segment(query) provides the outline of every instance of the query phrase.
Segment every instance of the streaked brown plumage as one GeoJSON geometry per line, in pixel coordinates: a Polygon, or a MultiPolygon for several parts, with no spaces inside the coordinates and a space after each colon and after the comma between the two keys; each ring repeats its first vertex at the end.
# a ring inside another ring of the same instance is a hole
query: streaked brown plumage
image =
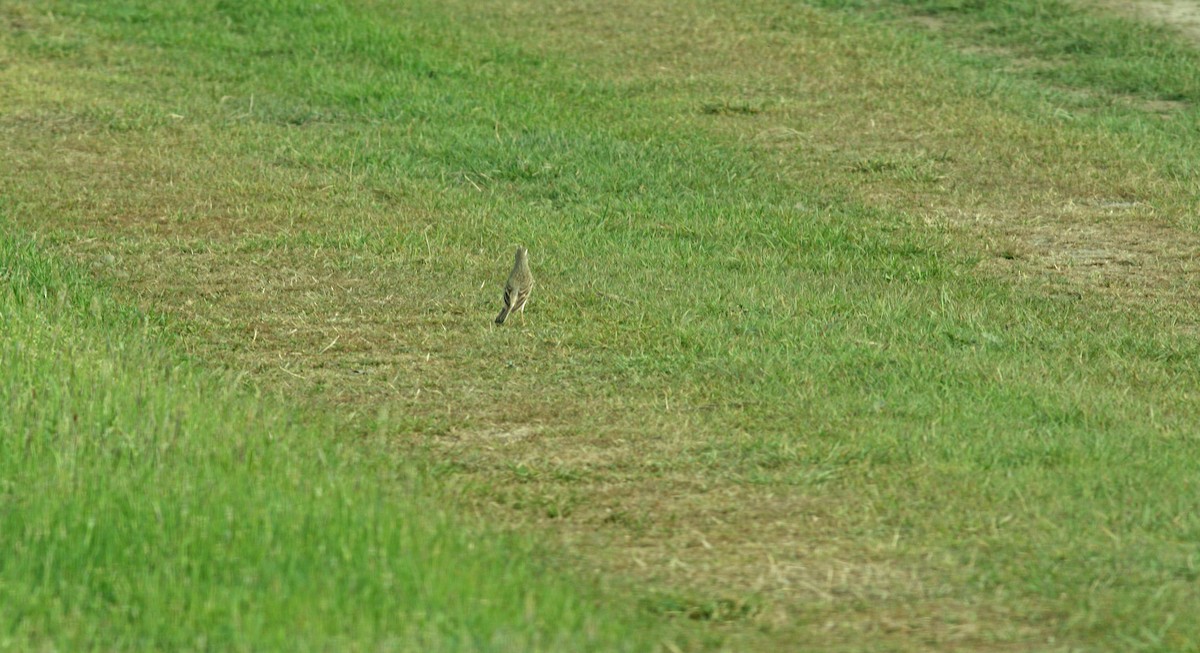
{"type": "Polygon", "coordinates": [[[528,250],[523,246],[517,246],[514,265],[506,283],[503,298],[504,306],[495,320],[496,324],[502,324],[511,313],[523,311],[534,283],[528,262],[528,250]]]}

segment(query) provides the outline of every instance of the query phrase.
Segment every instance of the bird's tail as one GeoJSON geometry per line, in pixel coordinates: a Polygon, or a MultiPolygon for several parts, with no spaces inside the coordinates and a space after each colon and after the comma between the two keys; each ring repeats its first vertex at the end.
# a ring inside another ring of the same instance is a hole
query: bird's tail
{"type": "Polygon", "coordinates": [[[496,318],[495,323],[499,325],[504,323],[510,311],[510,306],[505,305],[500,312],[496,318]]]}

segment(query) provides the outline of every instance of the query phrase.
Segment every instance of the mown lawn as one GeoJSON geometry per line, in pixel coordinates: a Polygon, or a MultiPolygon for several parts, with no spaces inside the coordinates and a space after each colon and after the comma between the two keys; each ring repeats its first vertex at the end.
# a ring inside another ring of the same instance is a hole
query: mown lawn
{"type": "MultiPolygon", "coordinates": [[[[1060,3],[848,2],[633,3],[6,3],[2,56],[3,212],[13,232],[37,234],[41,246],[92,270],[122,302],[164,317],[178,349],[270,395],[204,401],[213,434],[245,412],[300,406],[321,423],[294,452],[262,456],[282,470],[276,484],[251,492],[252,474],[233,468],[229,493],[250,518],[278,504],[296,525],[308,518],[306,479],[327,445],[352,459],[334,475],[358,499],[327,504],[351,533],[372,528],[413,482],[420,500],[395,509],[423,517],[432,498],[516,532],[493,555],[530,561],[496,592],[544,581],[566,613],[533,620],[505,611],[435,631],[447,647],[505,648],[487,637],[520,622],[515,646],[617,646],[608,636],[626,627],[645,634],[621,643],[640,650],[673,627],[674,646],[843,650],[1188,650],[1200,647],[1196,585],[1197,268],[1195,138],[1196,52],[1166,31],[1060,3]],[[492,325],[514,245],[529,245],[537,284],[523,323],[492,325]],[[596,570],[619,587],[595,590],[623,607],[589,616],[566,585],[596,570]],[[563,582],[546,577],[523,537],[545,537],[576,567],[563,582]]],[[[312,636],[415,637],[385,616],[419,611],[423,600],[382,607],[368,630],[339,630],[364,588],[347,575],[287,584],[275,546],[309,536],[300,527],[223,549],[230,558],[281,583],[263,635],[310,609],[312,636]]],[[[88,512],[50,491],[32,505],[50,532],[88,512]]],[[[60,572],[31,575],[22,555],[15,595],[34,587],[61,604],[60,572]]],[[[456,567],[463,550],[437,547],[426,568],[487,577],[486,567],[456,567]]],[[[156,612],[173,614],[159,579],[132,575],[156,612]]],[[[244,623],[225,607],[214,620],[234,642],[244,623]]],[[[209,551],[217,515],[203,527],[177,522],[209,551]]],[[[136,503],[140,535],[158,528],[150,504],[136,503]]],[[[128,428],[131,452],[152,449],[140,426],[128,428]]],[[[163,492],[161,506],[179,511],[191,494],[163,492]]],[[[63,424],[64,410],[31,404],[47,423],[63,424]]],[[[31,486],[16,482],[6,501],[24,507],[31,486]]],[[[449,538],[470,547],[473,531],[453,524],[449,538]]],[[[129,497],[138,475],[111,474],[129,497]]],[[[121,637],[151,637],[133,619],[121,637]]],[[[15,456],[14,475],[39,470],[15,456]]],[[[15,630],[29,644],[48,631],[15,630]]],[[[36,619],[69,612],[29,607],[36,619]]],[[[222,466],[186,464],[190,474],[222,466]]]]}

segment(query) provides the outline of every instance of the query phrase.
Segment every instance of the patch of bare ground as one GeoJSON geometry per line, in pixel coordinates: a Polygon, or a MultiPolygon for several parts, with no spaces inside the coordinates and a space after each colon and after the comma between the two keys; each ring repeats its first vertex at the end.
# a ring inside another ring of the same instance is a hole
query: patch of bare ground
{"type": "Polygon", "coordinates": [[[989,257],[980,262],[983,269],[1024,276],[1039,276],[1057,291],[1076,294],[1097,293],[1154,310],[1172,321],[1182,332],[1196,332],[1198,327],[1193,308],[1200,303],[1200,238],[1195,233],[1165,225],[1153,218],[1139,217],[1137,203],[1118,200],[1094,200],[1088,204],[1067,206],[1055,215],[997,222],[992,217],[976,216],[995,237],[987,246],[989,257]]]}
{"type": "Polygon", "coordinates": [[[1162,24],[1185,35],[1190,39],[1200,42],[1200,6],[1192,0],[1075,0],[1077,4],[1102,8],[1162,24]]]}

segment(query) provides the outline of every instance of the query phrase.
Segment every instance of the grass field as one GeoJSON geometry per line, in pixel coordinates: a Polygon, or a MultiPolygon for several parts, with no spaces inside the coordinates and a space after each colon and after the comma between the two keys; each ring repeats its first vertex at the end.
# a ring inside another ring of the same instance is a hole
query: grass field
{"type": "Polygon", "coordinates": [[[0,561],[0,649],[13,651],[152,650],[290,651],[375,650],[485,651],[650,650],[664,641],[647,620],[629,609],[596,606],[597,584],[570,585],[530,539],[499,535],[474,521],[448,515],[428,486],[427,476],[391,456],[367,456],[339,433],[336,420],[280,407],[244,389],[241,378],[205,372],[153,342],[163,334],[162,322],[121,307],[77,272],[45,259],[30,243],[7,237],[0,243],[6,289],[0,296],[4,332],[0,399],[7,408],[0,416],[0,536],[5,554],[0,561]]]}
{"type": "Polygon", "coordinates": [[[1199,53],[1180,34],[1093,7],[1052,1],[640,2],[144,2],[0,3],[0,210],[4,279],[4,443],[0,568],[0,646],[10,649],[617,650],[1200,650],[1197,592],[1200,242],[1197,234],[1199,53]],[[524,319],[495,328],[501,286],[516,243],[528,244],[537,284],[524,319]]]}

